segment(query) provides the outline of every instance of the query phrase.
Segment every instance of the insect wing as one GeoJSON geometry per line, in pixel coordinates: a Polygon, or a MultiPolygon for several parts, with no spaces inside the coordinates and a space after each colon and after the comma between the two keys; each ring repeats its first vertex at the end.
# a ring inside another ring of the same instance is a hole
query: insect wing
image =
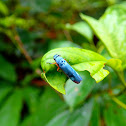
{"type": "Polygon", "coordinates": [[[79,75],[66,61],[65,64],[61,66],[60,64],[60,67],[63,71],[70,79],[76,83],[80,83],[80,82],[82,79],[80,75],[79,75]]]}

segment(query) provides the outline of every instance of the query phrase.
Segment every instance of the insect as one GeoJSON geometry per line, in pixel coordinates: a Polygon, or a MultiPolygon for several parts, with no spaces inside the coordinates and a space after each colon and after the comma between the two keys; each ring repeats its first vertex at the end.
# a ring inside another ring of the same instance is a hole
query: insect
{"type": "Polygon", "coordinates": [[[67,61],[60,56],[61,55],[55,54],[57,55],[53,55],[55,56],[53,57],[56,62],[57,63],[52,63],[55,64],[58,66],[57,71],[60,69],[66,74],[68,78],[70,78],[73,82],[77,83],[77,84],[81,82],[82,80],[81,76],[69,65],[67,61]]]}

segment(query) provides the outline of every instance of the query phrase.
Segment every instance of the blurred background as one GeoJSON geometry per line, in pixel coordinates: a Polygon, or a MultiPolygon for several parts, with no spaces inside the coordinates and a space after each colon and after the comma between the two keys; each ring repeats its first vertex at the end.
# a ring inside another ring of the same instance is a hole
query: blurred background
{"type": "MultiPolygon", "coordinates": [[[[0,125],[3,126],[64,126],[83,126],[91,125],[94,126],[99,126],[97,125],[105,126],[106,124],[102,114],[105,100],[104,99],[108,96],[99,97],[98,102],[93,105],[96,107],[92,107],[92,98],[90,101],[91,94],[89,92],[82,97],[76,96],[76,93],[71,90],[77,91],[78,89],[74,85],[70,87],[70,85],[66,86],[67,94],[65,96],[57,92],[48,85],[45,81],[41,79],[40,75],[42,70],[40,65],[42,56],[47,52],[52,49],[59,47],[77,47],[91,50],[99,53],[109,58],[109,55],[104,47],[98,39],[93,33],[91,28],[87,24],[83,22],[79,15],[81,13],[83,13],[94,18],[99,19],[103,14],[108,7],[120,3],[124,0],[0,0],[0,125]],[[86,28],[84,32],[81,26],[86,28]],[[85,32],[88,34],[86,36],[85,32]]],[[[110,76],[109,76],[102,82],[95,86],[92,93],[98,97],[99,95],[95,92],[100,89],[99,93],[103,90],[107,90],[107,86],[111,76],[115,78],[114,83],[119,81],[114,73],[110,76]],[[102,89],[101,88],[101,83],[103,84],[102,89]]],[[[91,79],[89,74],[86,73],[88,78],[90,78],[92,84],[95,82],[91,79]]],[[[111,109],[110,109],[107,116],[112,116],[111,109]]],[[[86,91],[85,87],[83,87],[83,91],[86,91]]],[[[68,79],[67,83],[71,83],[68,79]]],[[[119,113],[116,110],[115,113],[119,113]]],[[[108,125],[111,126],[116,126],[114,125],[108,125]]]]}

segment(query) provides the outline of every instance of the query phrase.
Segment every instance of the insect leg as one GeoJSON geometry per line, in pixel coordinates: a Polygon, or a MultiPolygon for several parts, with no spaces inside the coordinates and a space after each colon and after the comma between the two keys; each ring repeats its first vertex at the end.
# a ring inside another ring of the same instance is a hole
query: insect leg
{"type": "Polygon", "coordinates": [[[56,62],[52,63],[48,62],[45,63],[52,64],[58,64],[56,62]]]}
{"type": "Polygon", "coordinates": [[[58,67],[57,70],[58,72],[60,68],[58,64],[55,65],[58,67]]]}

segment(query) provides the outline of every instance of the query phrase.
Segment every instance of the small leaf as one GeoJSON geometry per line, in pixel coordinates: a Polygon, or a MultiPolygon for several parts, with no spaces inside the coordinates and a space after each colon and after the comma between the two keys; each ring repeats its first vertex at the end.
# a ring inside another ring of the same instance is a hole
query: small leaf
{"type": "Polygon", "coordinates": [[[8,61],[7,62],[1,54],[0,57],[0,77],[4,78],[5,79],[10,81],[15,82],[17,78],[15,70],[12,64],[11,65],[8,61]]]}
{"type": "Polygon", "coordinates": [[[0,125],[3,126],[17,126],[17,125],[19,121],[21,108],[22,106],[22,95],[21,91],[15,91],[3,105],[1,109],[0,110],[0,125]]]}
{"type": "Polygon", "coordinates": [[[91,76],[97,81],[95,82],[99,82],[105,78],[109,73],[109,71],[103,69],[104,65],[107,61],[104,57],[92,51],[71,47],[66,47],[64,48],[58,48],[50,51],[44,55],[41,61],[41,65],[43,70],[45,73],[41,74],[43,75],[42,77],[55,89],[60,92],[64,94],[65,93],[64,86],[65,83],[67,78],[65,74],[61,72],[57,72],[56,70],[56,66],[52,64],[49,64],[49,62],[52,63],[54,63],[53,55],[58,54],[60,55],[68,61],[70,61],[70,65],[77,71],[82,71],[86,70],[90,72],[91,76]]]}
{"type": "Polygon", "coordinates": [[[14,15],[9,16],[4,18],[0,18],[0,25],[1,25],[8,28],[9,27],[13,26],[14,25],[15,25],[22,28],[28,28],[35,24],[35,20],[30,19],[28,20],[22,19],[24,18],[19,18],[14,15]]]}
{"type": "Polygon", "coordinates": [[[44,80],[48,82],[53,88],[62,93],[65,94],[65,91],[64,86],[67,78],[66,75],[60,72],[54,71],[56,72],[51,72],[51,71],[47,73],[46,72],[46,76],[45,73],[42,73],[41,76],[44,80]],[[59,78],[61,79],[58,79],[59,78]]]}
{"type": "Polygon", "coordinates": [[[8,15],[9,12],[7,7],[1,0],[0,2],[0,12],[4,14],[4,15],[8,15]]]}
{"type": "Polygon", "coordinates": [[[66,102],[71,108],[75,107],[83,101],[84,101],[93,88],[95,84],[95,82],[93,78],[91,78],[91,77],[87,71],[83,71],[85,72],[79,72],[80,76],[81,74],[82,79],[83,79],[81,83],[77,85],[69,79],[66,83],[65,90],[66,88],[66,95],[64,95],[64,98],[66,102]]]}
{"type": "Polygon", "coordinates": [[[92,30],[89,25],[85,22],[81,22],[83,21],[79,22],[78,22],[72,25],[70,24],[66,24],[66,28],[73,30],[79,33],[85,37],[89,42],[92,42],[93,38],[93,34],[92,30]]]}

